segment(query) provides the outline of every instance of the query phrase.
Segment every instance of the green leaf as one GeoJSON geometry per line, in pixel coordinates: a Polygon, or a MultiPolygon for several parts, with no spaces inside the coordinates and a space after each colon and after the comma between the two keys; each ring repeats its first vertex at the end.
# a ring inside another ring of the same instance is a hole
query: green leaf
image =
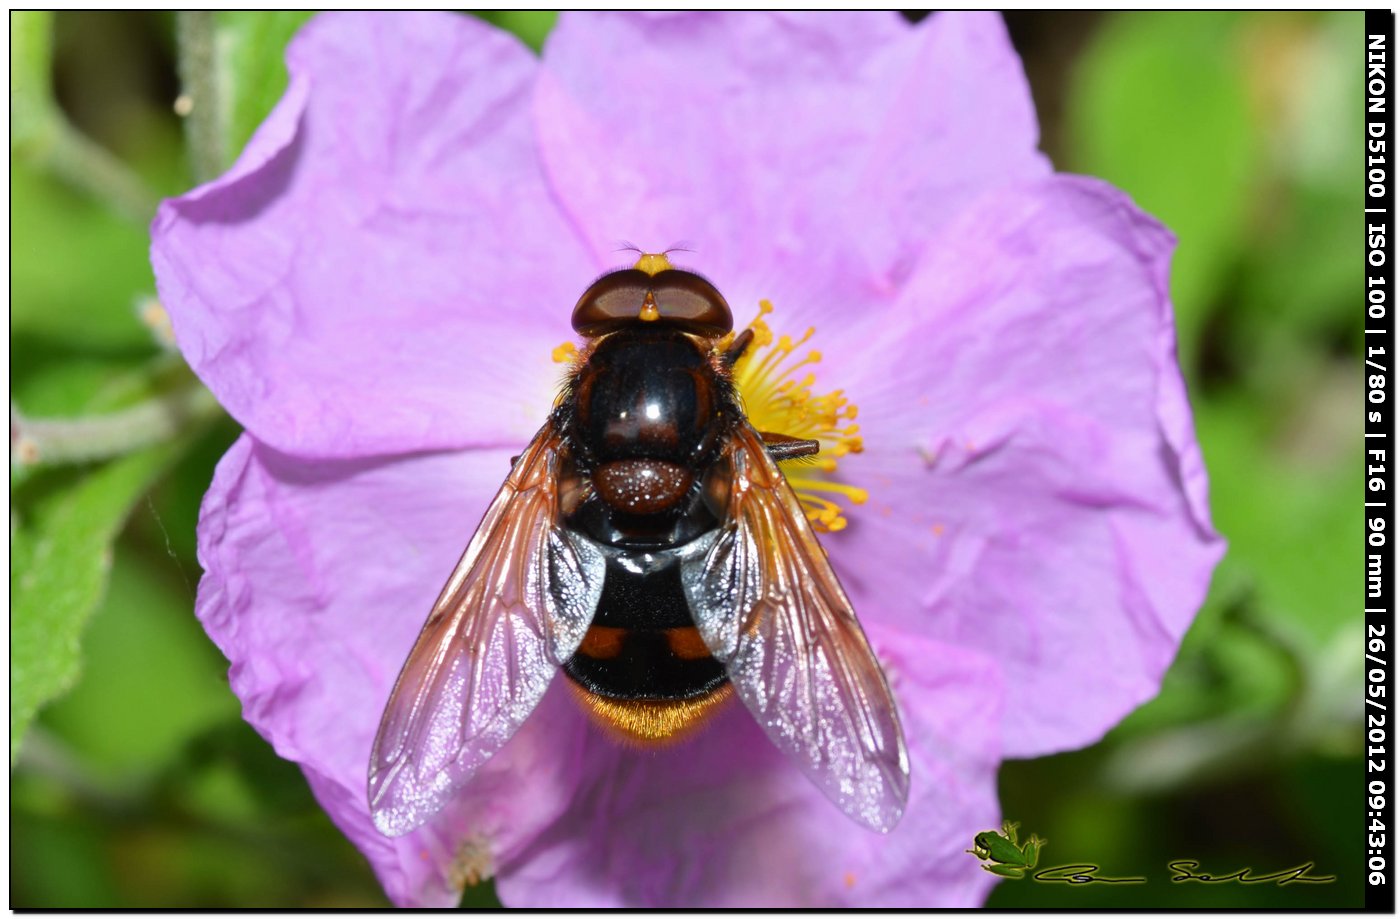
{"type": "Polygon", "coordinates": [[[518,38],[538,53],[541,49],[545,40],[557,21],[559,11],[545,10],[494,10],[490,11],[474,11],[474,14],[500,28],[515,34],[518,38]]]}
{"type": "Polygon", "coordinates": [[[86,472],[62,470],[30,480],[23,496],[33,501],[15,501],[28,509],[23,519],[11,519],[11,763],[26,729],[40,708],[72,686],[80,670],[80,641],[89,617],[101,599],[111,565],[112,543],[135,501],[148,490],[186,445],[183,439],[136,452],[86,472]]]}
{"type": "Polygon", "coordinates": [[[53,13],[49,11],[12,11],[10,15],[11,37],[10,43],[11,61],[11,149],[33,144],[41,140],[44,133],[52,129],[54,114],[51,81],[53,33],[53,13]]]}
{"type": "Polygon", "coordinates": [[[1179,247],[1173,263],[1172,286],[1184,369],[1191,375],[1207,314],[1240,246],[1258,167],[1258,130],[1247,97],[1241,61],[1236,49],[1238,17],[1215,13],[1137,12],[1115,15],[1102,27],[1074,73],[1067,108],[1069,168],[1105,178],[1120,187],[1179,236],[1179,247]]]}
{"type": "MultiPolygon", "coordinates": [[[[100,776],[139,779],[167,766],[191,739],[219,722],[237,717],[239,707],[225,680],[226,662],[209,641],[193,616],[195,572],[184,570],[175,559],[161,551],[142,557],[132,544],[131,531],[119,542],[109,588],[88,629],[82,674],[72,691],[44,711],[40,722],[60,736],[100,776]]],[[[150,516],[145,502],[140,503],[140,516],[150,516]]]]}
{"type": "Polygon", "coordinates": [[[17,382],[37,366],[77,355],[126,361],[147,358],[157,350],[150,331],[138,321],[136,299],[153,291],[148,255],[149,237],[145,228],[121,219],[95,201],[76,194],[17,159],[11,163],[11,214],[16,226],[24,228],[11,239],[11,329],[17,382]]]}
{"type": "Polygon", "coordinates": [[[229,129],[225,134],[231,146],[228,152],[230,162],[244,146],[284,93],[287,86],[287,74],[284,61],[285,48],[294,34],[313,15],[315,11],[222,11],[216,14],[217,52],[219,58],[220,88],[225,96],[224,106],[229,118],[229,129]]]}

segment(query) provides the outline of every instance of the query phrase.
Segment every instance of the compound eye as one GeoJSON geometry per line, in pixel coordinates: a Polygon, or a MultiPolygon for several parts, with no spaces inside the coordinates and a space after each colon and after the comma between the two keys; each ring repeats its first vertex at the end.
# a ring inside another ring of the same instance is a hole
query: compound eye
{"type": "Polygon", "coordinates": [[[587,289],[575,306],[571,323],[575,331],[586,337],[598,337],[634,322],[658,322],[679,327],[688,332],[706,337],[719,337],[731,331],[733,325],[731,312],[725,300],[710,282],[689,271],[668,269],[653,274],[635,268],[615,271],[602,277],[587,289]],[[647,301],[648,293],[652,298],[654,312],[647,301]]]}
{"type": "Polygon", "coordinates": [[[660,318],[694,333],[709,337],[719,337],[731,331],[733,324],[731,312],[724,298],[712,284],[698,275],[687,271],[673,269],[660,272],[650,280],[660,318]]]}
{"type": "Polygon", "coordinates": [[[586,337],[597,337],[630,322],[636,321],[645,301],[647,292],[653,287],[654,277],[636,268],[615,271],[603,276],[586,290],[577,303],[572,315],[572,325],[575,331],[586,337]]]}

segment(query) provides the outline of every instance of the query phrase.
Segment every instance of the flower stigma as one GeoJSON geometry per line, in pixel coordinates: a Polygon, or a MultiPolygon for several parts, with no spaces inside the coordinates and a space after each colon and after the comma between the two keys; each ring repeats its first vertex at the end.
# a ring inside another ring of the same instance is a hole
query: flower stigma
{"type": "MultiPolygon", "coordinates": [[[[808,370],[799,377],[799,372],[822,361],[822,353],[814,349],[799,355],[799,351],[816,333],[811,326],[797,340],[786,334],[776,336],[764,317],[774,312],[770,300],[761,300],[757,317],[748,326],[755,338],[733,368],[732,377],[744,403],[750,423],[761,432],[779,433],[796,438],[820,441],[821,453],[808,460],[785,463],[781,466],[814,528],[820,532],[835,532],[845,528],[848,522],[836,498],[861,506],[868,498],[867,490],[831,479],[842,457],[864,451],[859,425],[853,423],[859,410],[839,389],[815,396],[816,374],[808,370]]],[[[721,350],[732,341],[732,334],[720,343],[721,350]]]]}

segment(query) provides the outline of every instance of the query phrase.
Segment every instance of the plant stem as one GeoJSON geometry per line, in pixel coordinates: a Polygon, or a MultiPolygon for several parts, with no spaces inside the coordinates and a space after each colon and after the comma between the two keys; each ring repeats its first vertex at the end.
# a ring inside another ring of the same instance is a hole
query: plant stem
{"type": "Polygon", "coordinates": [[[139,793],[131,783],[112,780],[88,767],[59,737],[36,724],[29,732],[17,755],[12,752],[12,769],[41,775],[61,785],[84,803],[107,811],[123,813],[133,811],[140,803],[139,793]]]}
{"type": "Polygon", "coordinates": [[[126,409],[107,414],[63,419],[31,419],[23,416],[11,405],[11,450],[17,464],[26,465],[90,462],[123,454],[173,437],[189,425],[215,417],[220,409],[212,394],[195,380],[189,385],[167,392],[126,409]]]}
{"type": "Polygon", "coordinates": [[[37,162],[60,179],[105,201],[127,217],[144,225],[153,218],[159,199],[138,176],[104,148],[87,138],[64,119],[59,118],[52,126],[48,142],[35,158],[37,162]]]}
{"type": "Polygon", "coordinates": [[[158,199],[138,176],[116,157],[73,127],[56,103],[52,93],[52,39],[53,17],[51,13],[19,11],[12,14],[11,59],[11,152],[105,202],[129,218],[145,225],[155,213],[158,199]]]}
{"type": "Polygon", "coordinates": [[[196,182],[208,181],[223,172],[225,144],[216,55],[214,13],[210,11],[182,11],[177,14],[177,38],[182,96],[177,108],[185,117],[185,132],[196,182]]]}

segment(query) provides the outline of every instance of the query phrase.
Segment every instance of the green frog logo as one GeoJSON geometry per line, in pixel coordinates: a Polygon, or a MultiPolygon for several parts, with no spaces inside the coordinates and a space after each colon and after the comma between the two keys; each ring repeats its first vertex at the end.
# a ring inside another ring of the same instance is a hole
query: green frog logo
{"type": "Polygon", "coordinates": [[[1040,839],[1033,834],[1024,844],[1018,844],[1016,829],[1020,825],[1006,820],[1000,833],[987,831],[975,835],[973,849],[965,850],[985,862],[982,867],[986,870],[1001,877],[1023,879],[1027,871],[1036,867],[1041,849],[1046,845],[1046,841],[1040,839]]]}

